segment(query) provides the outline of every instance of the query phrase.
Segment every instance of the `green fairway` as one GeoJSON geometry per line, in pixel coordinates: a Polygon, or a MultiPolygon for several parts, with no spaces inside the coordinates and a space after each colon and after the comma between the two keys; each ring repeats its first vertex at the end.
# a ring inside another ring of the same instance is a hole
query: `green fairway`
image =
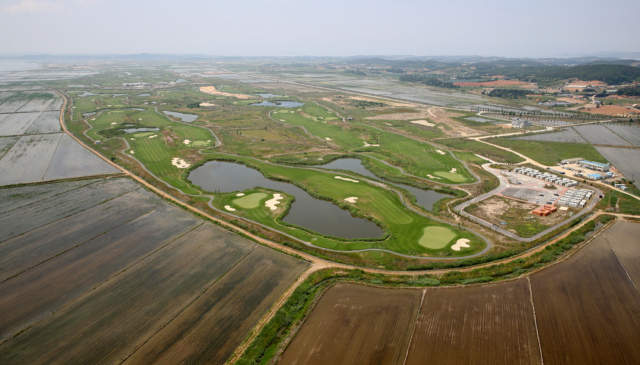
{"type": "Polygon", "coordinates": [[[133,137],[140,138],[146,137],[149,136],[156,134],[157,133],[151,132],[146,132],[142,133],[138,133],[133,135],[133,137]]]}
{"type": "Polygon", "coordinates": [[[445,227],[434,226],[430,226],[424,228],[423,234],[419,241],[419,244],[425,247],[432,249],[441,249],[445,247],[456,237],[456,233],[450,229],[445,227]]]}
{"type": "MultiPolygon", "coordinates": [[[[463,256],[478,252],[487,245],[483,240],[466,230],[460,230],[447,224],[433,220],[406,207],[398,195],[375,184],[370,184],[364,181],[356,183],[335,178],[335,173],[269,164],[252,159],[215,153],[210,153],[209,157],[240,162],[257,169],[263,173],[281,181],[295,181],[297,185],[319,197],[350,209],[352,213],[378,221],[385,228],[386,238],[379,240],[341,240],[279,223],[277,215],[283,213],[262,209],[254,209],[240,210],[233,213],[291,235],[320,247],[344,251],[348,251],[371,248],[381,248],[404,254],[431,256],[439,256],[443,251],[452,256],[463,256]],[[420,240],[425,236],[424,227],[442,228],[437,234],[442,238],[447,231],[452,235],[447,242],[438,246],[425,246],[420,240]],[[455,236],[471,239],[471,247],[461,252],[453,251],[445,245],[455,236]],[[344,200],[349,197],[358,197],[357,204],[345,205],[344,200]]],[[[250,202],[259,198],[253,196],[261,191],[255,190],[239,200],[235,193],[218,194],[213,203],[219,210],[226,205],[250,202]]],[[[284,205],[288,202],[289,196],[285,194],[284,205]]]]}
{"type": "Polygon", "coordinates": [[[437,171],[433,173],[437,176],[439,176],[445,178],[451,181],[458,182],[462,182],[466,181],[466,178],[460,174],[451,172],[449,172],[437,171]]]}
{"type": "Polygon", "coordinates": [[[247,195],[237,199],[233,200],[233,203],[238,206],[245,209],[253,209],[259,207],[260,201],[268,196],[266,193],[252,193],[254,194],[247,195]]]}
{"type": "Polygon", "coordinates": [[[509,148],[526,156],[540,163],[547,165],[554,165],[564,159],[580,157],[592,161],[604,163],[608,162],[593,146],[586,144],[555,142],[535,141],[521,140],[506,138],[489,139],[488,142],[494,144],[509,148]]]}
{"type": "Polygon", "coordinates": [[[195,141],[190,144],[192,147],[196,147],[205,146],[210,144],[210,142],[202,141],[195,141]]]}

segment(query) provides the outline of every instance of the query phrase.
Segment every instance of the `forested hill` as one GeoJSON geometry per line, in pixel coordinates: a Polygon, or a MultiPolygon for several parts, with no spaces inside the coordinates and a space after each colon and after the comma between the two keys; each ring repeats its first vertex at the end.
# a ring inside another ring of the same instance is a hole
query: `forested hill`
{"type": "Polygon", "coordinates": [[[565,66],[520,67],[507,67],[489,70],[478,73],[484,75],[498,74],[518,79],[532,82],[548,80],[560,80],[564,79],[575,78],[586,81],[602,81],[608,84],[621,84],[627,82],[640,81],[640,68],[633,66],[609,64],[597,64],[595,65],[565,66]]]}

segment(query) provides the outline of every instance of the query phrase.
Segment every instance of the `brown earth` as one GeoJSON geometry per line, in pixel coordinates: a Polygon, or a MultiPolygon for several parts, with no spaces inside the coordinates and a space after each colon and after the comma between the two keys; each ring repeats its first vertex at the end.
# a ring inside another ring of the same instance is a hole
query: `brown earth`
{"type": "Polygon", "coordinates": [[[640,364],[640,349],[637,345],[637,340],[640,336],[640,295],[609,245],[601,234],[580,251],[560,265],[556,265],[531,276],[533,299],[544,361],[549,364],[640,364]]]}
{"type": "Polygon", "coordinates": [[[279,364],[304,364],[309,365],[324,364],[403,364],[410,337],[420,305],[422,291],[409,289],[387,290],[361,285],[339,283],[328,290],[322,297],[298,333],[283,353],[279,364]]]}
{"type": "Polygon", "coordinates": [[[234,97],[240,99],[251,99],[255,98],[254,96],[241,94],[236,94],[228,93],[216,90],[217,89],[213,86],[204,86],[199,88],[201,92],[208,94],[221,96],[230,97],[234,97]]]}
{"type": "Polygon", "coordinates": [[[462,288],[449,288],[427,289],[406,361],[407,365],[490,364],[495,365],[528,364],[542,364],[536,331],[534,314],[530,299],[530,288],[526,279],[492,285],[462,288]]]}
{"type": "MultiPolygon", "coordinates": [[[[582,111],[596,114],[611,115],[629,115],[632,110],[621,106],[613,105],[605,105],[598,108],[594,106],[590,107],[589,106],[585,107],[582,111]]],[[[636,113],[640,111],[639,109],[636,113]]]]}

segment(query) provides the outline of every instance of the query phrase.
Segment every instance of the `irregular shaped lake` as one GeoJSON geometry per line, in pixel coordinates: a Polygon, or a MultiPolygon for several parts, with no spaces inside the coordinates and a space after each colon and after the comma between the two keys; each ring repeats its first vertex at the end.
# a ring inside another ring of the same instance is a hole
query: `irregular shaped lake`
{"type": "Polygon", "coordinates": [[[177,112],[163,111],[164,114],[172,116],[172,117],[180,119],[181,121],[190,123],[196,120],[199,117],[196,115],[186,114],[177,112]]]}
{"type": "Polygon", "coordinates": [[[130,128],[126,129],[122,129],[124,132],[128,134],[133,133],[144,132],[159,131],[159,128],[130,128]]]}
{"type": "Polygon", "coordinates": [[[264,177],[259,171],[240,164],[227,162],[211,161],[192,171],[188,177],[190,181],[208,191],[232,192],[252,189],[256,186],[281,191],[296,197],[288,213],[282,220],[287,223],[293,224],[323,234],[347,239],[360,238],[380,238],[383,234],[383,230],[374,223],[366,219],[354,217],[346,210],[340,208],[331,202],[314,198],[305,191],[292,184],[270,180],[264,177]]]}
{"type": "Polygon", "coordinates": [[[274,102],[266,101],[262,101],[264,102],[250,104],[250,106],[276,106],[280,107],[289,108],[299,107],[304,105],[304,103],[297,102],[291,101],[278,101],[274,102]]]}
{"type": "MultiPolygon", "coordinates": [[[[439,200],[443,198],[450,197],[449,195],[440,193],[430,190],[425,190],[404,184],[384,182],[390,185],[394,185],[402,188],[412,193],[417,199],[417,203],[426,209],[431,211],[433,209],[433,205],[439,200]]],[[[345,159],[339,159],[324,165],[318,165],[313,167],[326,169],[351,171],[371,178],[380,179],[366,168],[359,159],[351,158],[347,158],[345,159]]]]}

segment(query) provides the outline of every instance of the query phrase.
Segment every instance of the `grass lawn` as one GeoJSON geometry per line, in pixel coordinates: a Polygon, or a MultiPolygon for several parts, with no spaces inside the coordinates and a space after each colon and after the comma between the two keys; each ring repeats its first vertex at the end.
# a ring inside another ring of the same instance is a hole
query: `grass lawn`
{"type": "MultiPolygon", "coordinates": [[[[524,159],[513,153],[491,146],[481,142],[471,140],[467,140],[459,138],[450,139],[438,140],[437,142],[446,146],[462,150],[466,150],[471,152],[474,154],[479,154],[498,162],[511,163],[516,163],[523,162],[524,159]]],[[[495,139],[491,139],[487,142],[494,143],[495,139]]]]}
{"type": "Polygon", "coordinates": [[[432,249],[440,249],[445,247],[458,235],[450,229],[446,227],[433,226],[429,226],[424,228],[422,236],[419,241],[419,244],[425,247],[432,249]]]}
{"type": "Polygon", "coordinates": [[[608,162],[594,147],[586,144],[554,142],[520,140],[505,138],[488,139],[488,142],[494,144],[506,147],[527,156],[540,163],[547,165],[554,165],[564,159],[581,157],[587,160],[604,163],[608,162]]]}
{"type": "Polygon", "coordinates": [[[233,203],[238,206],[245,209],[250,209],[257,208],[260,204],[261,201],[269,195],[265,193],[252,193],[254,194],[247,195],[237,199],[233,200],[233,203]]]}
{"type": "MultiPolygon", "coordinates": [[[[340,206],[351,209],[353,213],[377,220],[384,225],[389,237],[383,240],[361,240],[345,241],[324,236],[293,227],[280,224],[276,219],[285,210],[271,211],[267,207],[259,206],[253,209],[239,210],[233,213],[282,231],[321,247],[345,251],[349,251],[370,248],[382,248],[405,254],[432,256],[450,255],[455,256],[465,256],[479,251],[485,247],[485,242],[471,233],[420,215],[404,206],[398,196],[393,192],[363,181],[357,183],[336,179],[334,173],[305,169],[267,164],[256,160],[213,153],[211,157],[242,162],[271,176],[300,184],[305,190],[329,200],[340,206]],[[457,236],[471,240],[471,247],[458,252],[450,249],[452,242],[441,244],[436,248],[429,248],[419,242],[425,236],[424,231],[425,227],[441,227],[457,236]],[[354,196],[359,198],[356,204],[345,204],[343,199],[354,196]]],[[[238,201],[235,193],[218,194],[213,204],[220,208],[238,201]]],[[[285,199],[280,207],[284,207],[290,197],[284,193],[285,199]]],[[[247,191],[247,197],[256,193],[247,191]]]]}

